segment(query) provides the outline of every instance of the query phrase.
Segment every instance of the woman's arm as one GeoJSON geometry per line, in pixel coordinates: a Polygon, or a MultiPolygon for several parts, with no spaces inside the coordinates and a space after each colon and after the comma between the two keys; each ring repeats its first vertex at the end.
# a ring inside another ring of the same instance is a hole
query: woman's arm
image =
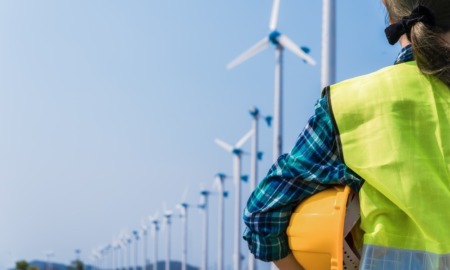
{"type": "MultiPolygon", "coordinates": [[[[254,254],[257,259],[265,261],[276,261],[286,257],[290,252],[286,230],[289,223],[292,210],[302,200],[334,184],[347,184],[354,187],[359,185],[360,179],[349,172],[346,167],[338,158],[336,154],[335,136],[328,110],[326,98],[322,98],[315,106],[315,114],[309,120],[307,125],[300,135],[292,151],[279,157],[277,161],[271,168],[266,176],[249,197],[243,216],[246,227],[243,237],[248,243],[250,251],[254,254]]],[[[288,262],[292,259],[287,258],[288,262]]]]}

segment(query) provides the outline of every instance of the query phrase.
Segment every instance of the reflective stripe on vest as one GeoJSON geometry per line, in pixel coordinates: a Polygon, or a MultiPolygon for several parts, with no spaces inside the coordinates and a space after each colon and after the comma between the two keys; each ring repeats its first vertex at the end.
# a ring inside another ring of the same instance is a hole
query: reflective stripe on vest
{"type": "Polygon", "coordinates": [[[450,254],[445,254],[441,255],[429,252],[381,247],[377,246],[365,245],[363,248],[363,256],[359,270],[383,269],[390,270],[445,270],[450,270],[450,254]]]}
{"type": "MultiPolygon", "coordinates": [[[[405,254],[411,254],[412,250],[420,254],[428,254],[423,259],[435,258],[447,260],[450,255],[450,89],[437,79],[422,75],[413,61],[385,68],[374,73],[345,81],[332,86],[328,90],[329,106],[334,121],[341,157],[346,165],[365,180],[360,192],[362,227],[364,233],[364,244],[374,250],[383,249],[386,254],[391,254],[391,249],[404,250],[405,254]]],[[[363,254],[363,261],[368,262],[367,254],[363,254]]],[[[409,269],[401,267],[397,269],[409,269]]]]}

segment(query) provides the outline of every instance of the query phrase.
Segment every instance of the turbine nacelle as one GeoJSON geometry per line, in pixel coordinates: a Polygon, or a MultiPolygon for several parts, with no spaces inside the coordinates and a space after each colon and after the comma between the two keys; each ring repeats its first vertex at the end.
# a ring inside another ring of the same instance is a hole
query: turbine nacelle
{"type": "Polygon", "coordinates": [[[278,46],[280,45],[280,41],[279,43],[278,39],[281,35],[282,34],[278,31],[276,30],[272,30],[274,31],[270,32],[268,36],[269,40],[273,45],[278,46]]]}

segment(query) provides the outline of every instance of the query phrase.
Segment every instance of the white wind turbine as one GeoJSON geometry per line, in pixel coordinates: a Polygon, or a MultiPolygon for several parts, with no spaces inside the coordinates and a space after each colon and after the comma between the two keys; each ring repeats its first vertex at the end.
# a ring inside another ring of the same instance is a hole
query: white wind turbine
{"type": "MultiPolygon", "coordinates": [[[[256,188],[258,177],[257,171],[258,167],[258,162],[262,157],[262,152],[258,151],[259,127],[258,123],[260,118],[264,117],[265,120],[268,126],[271,126],[272,117],[270,116],[262,116],[258,108],[254,106],[249,112],[253,119],[252,124],[253,134],[251,145],[252,143],[251,152],[250,178],[250,193],[256,188]]],[[[249,251],[248,260],[248,270],[252,270],[256,269],[255,259],[253,255],[249,251]]]]}
{"type": "Polygon", "coordinates": [[[204,188],[201,188],[200,195],[201,195],[200,200],[198,207],[203,210],[203,230],[204,236],[203,235],[202,255],[202,261],[200,269],[203,270],[207,270],[208,268],[208,197],[210,193],[209,191],[204,188]]]}
{"type": "Polygon", "coordinates": [[[187,194],[188,192],[188,188],[186,188],[183,194],[182,199],[180,204],[176,205],[176,207],[181,211],[180,216],[182,220],[183,226],[183,232],[182,253],[182,258],[181,262],[182,270],[186,270],[187,268],[187,245],[188,229],[187,214],[188,216],[187,210],[189,206],[187,202],[186,201],[187,194]]]}
{"type": "Polygon", "coordinates": [[[282,152],[282,83],[282,59],[283,49],[286,48],[306,62],[312,65],[315,65],[315,61],[308,55],[309,49],[304,47],[301,48],[293,42],[290,38],[276,30],[278,18],[280,0],[274,0],[271,17],[269,25],[270,33],[265,37],[249,49],[228,64],[226,68],[230,69],[238,65],[266,49],[271,42],[276,48],[275,54],[276,60],[275,70],[274,105],[274,119],[273,142],[273,159],[275,162],[282,152]]]}
{"type": "Polygon", "coordinates": [[[118,257],[120,256],[119,251],[118,244],[118,240],[117,242],[114,236],[113,236],[111,244],[111,255],[112,269],[119,269],[119,261],[118,257]]]}
{"type": "Polygon", "coordinates": [[[145,270],[147,269],[148,261],[148,227],[146,223],[144,218],[142,218],[141,225],[141,230],[143,238],[143,268],[141,269],[145,270]]]}
{"type": "Polygon", "coordinates": [[[127,265],[128,269],[130,269],[132,268],[131,255],[131,246],[132,240],[131,236],[127,233],[126,232],[123,236],[123,240],[126,244],[127,256],[127,265]]]}
{"type": "Polygon", "coordinates": [[[154,253],[154,263],[153,270],[157,270],[158,268],[158,233],[159,229],[158,212],[156,212],[153,216],[149,216],[149,219],[150,221],[153,225],[153,235],[154,253]]]}
{"type": "Polygon", "coordinates": [[[51,250],[49,250],[45,252],[46,260],[47,260],[46,269],[49,270],[52,268],[51,259],[56,254],[51,250]]]}
{"type": "Polygon", "coordinates": [[[240,246],[241,236],[241,184],[241,159],[243,152],[241,148],[244,143],[253,135],[253,130],[251,130],[246,134],[236,143],[234,147],[226,143],[219,139],[216,139],[215,142],[221,147],[233,155],[233,176],[235,199],[235,209],[234,232],[234,249],[233,260],[234,270],[240,270],[241,252],[240,246]]]}
{"type": "Polygon", "coordinates": [[[93,266],[93,268],[94,270],[102,268],[100,266],[100,262],[101,256],[97,250],[95,249],[94,248],[91,252],[91,259],[93,266]]]}
{"type": "Polygon", "coordinates": [[[134,269],[137,270],[138,270],[138,246],[139,238],[140,240],[139,231],[137,230],[133,230],[132,233],[134,236],[135,243],[134,254],[135,259],[134,264],[135,265],[134,269]]]}
{"type": "Polygon", "coordinates": [[[214,182],[213,187],[217,189],[219,198],[218,205],[218,249],[217,266],[217,270],[221,270],[223,269],[223,265],[224,235],[224,198],[228,196],[227,195],[228,193],[224,191],[224,181],[226,177],[226,175],[222,173],[218,173],[215,178],[214,182]]]}
{"type": "Polygon", "coordinates": [[[166,220],[165,227],[164,227],[166,230],[166,253],[165,270],[170,270],[170,261],[171,241],[171,223],[172,211],[167,209],[166,206],[166,204],[163,205],[164,211],[164,216],[166,220]]]}
{"type": "Polygon", "coordinates": [[[115,241],[118,252],[117,253],[117,269],[121,269],[125,268],[125,244],[121,236],[121,234],[119,234],[119,235],[116,239],[116,241],[115,241]]]}
{"type": "Polygon", "coordinates": [[[322,52],[321,85],[321,89],[334,83],[336,74],[335,70],[336,64],[336,15],[335,0],[323,0],[322,29],[322,52]]]}

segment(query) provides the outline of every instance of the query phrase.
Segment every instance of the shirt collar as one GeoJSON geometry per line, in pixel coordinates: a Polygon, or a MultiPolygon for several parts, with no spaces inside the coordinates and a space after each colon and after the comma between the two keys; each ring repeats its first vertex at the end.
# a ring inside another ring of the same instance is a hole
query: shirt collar
{"type": "Polygon", "coordinates": [[[398,64],[414,60],[413,52],[412,51],[412,46],[410,45],[405,46],[407,47],[402,48],[402,49],[398,55],[394,64],[398,64]]]}

